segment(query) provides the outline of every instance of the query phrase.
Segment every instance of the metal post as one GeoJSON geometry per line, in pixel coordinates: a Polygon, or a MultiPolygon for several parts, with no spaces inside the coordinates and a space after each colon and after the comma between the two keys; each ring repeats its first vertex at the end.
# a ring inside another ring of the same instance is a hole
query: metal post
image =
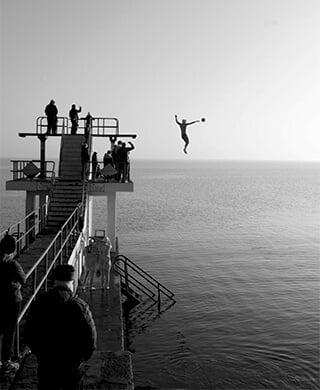
{"type": "Polygon", "coordinates": [[[93,199],[92,197],[88,195],[88,200],[87,217],[87,221],[86,225],[88,226],[89,236],[92,236],[93,228],[92,230],[93,221],[92,223],[93,205],[93,199]]]}
{"type": "Polygon", "coordinates": [[[157,283],[158,297],[158,310],[160,313],[161,301],[161,296],[160,287],[159,283],[157,283]]]}
{"type": "Polygon", "coordinates": [[[19,258],[20,254],[21,246],[20,231],[20,223],[18,223],[17,230],[17,255],[19,258]]]}
{"type": "Polygon", "coordinates": [[[126,258],[124,263],[125,279],[125,284],[126,292],[129,293],[129,283],[128,270],[127,261],[126,258]]]}

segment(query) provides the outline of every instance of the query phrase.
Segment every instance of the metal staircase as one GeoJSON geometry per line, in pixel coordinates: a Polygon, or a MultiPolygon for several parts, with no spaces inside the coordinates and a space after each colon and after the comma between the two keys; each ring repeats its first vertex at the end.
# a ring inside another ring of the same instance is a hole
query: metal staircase
{"type": "Polygon", "coordinates": [[[51,195],[47,221],[47,229],[52,232],[52,231],[57,232],[80,202],[82,202],[85,206],[87,187],[87,183],[81,181],[81,172],[82,168],[81,157],[81,145],[85,139],[83,135],[62,135],[61,144],[59,166],[59,176],[55,181],[53,186],[51,195]]]}
{"type": "Polygon", "coordinates": [[[60,180],[67,181],[81,181],[81,145],[85,140],[84,135],[64,135],[61,139],[61,144],[59,166],[59,176],[60,180]]]}

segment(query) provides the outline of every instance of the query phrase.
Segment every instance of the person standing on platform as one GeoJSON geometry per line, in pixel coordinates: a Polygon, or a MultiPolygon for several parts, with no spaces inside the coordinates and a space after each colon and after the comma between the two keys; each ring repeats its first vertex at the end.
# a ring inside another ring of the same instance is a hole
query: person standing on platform
{"type": "Polygon", "coordinates": [[[81,163],[82,167],[81,172],[81,179],[84,180],[87,175],[87,170],[88,164],[90,160],[89,152],[88,148],[88,144],[85,142],[83,142],[81,146],[81,163]]]}
{"type": "Polygon", "coordinates": [[[47,134],[56,134],[57,132],[57,120],[58,110],[55,104],[55,100],[51,100],[49,104],[45,107],[45,113],[47,117],[47,134]]]}
{"type": "Polygon", "coordinates": [[[119,182],[120,180],[123,182],[129,181],[130,183],[130,167],[129,152],[135,149],[133,143],[129,141],[130,147],[126,147],[126,143],[122,141],[121,147],[117,152],[118,159],[119,165],[119,182]]]}
{"type": "Polygon", "coordinates": [[[117,172],[115,176],[115,178],[118,182],[120,180],[119,171],[119,167],[118,156],[117,154],[119,149],[120,149],[122,142],[123,141],[118,141],[118,142],[116,145],[113,141],[112,146],[113,144],[112,150],[111,152],[114,164],[114,168],[118,171],[117,172]]]}
{"type": "Polygon", "coordinates": [[[76,110],[76,106],[77,105],[73,104],[69,112],[69,117],[71,121],[71,135],[75,135],[77,132],[79,121],[79,115],[78,115],[81,111],[82,109],[80,105],[78,110],[77,108],[76,110]]]}
{"type": "Polygon", "coordinates": [[[16,247],[16,241],[11,235],[6,234],[0,243],[0,335],[2,335],[1,360],[1,373],[6,374],[19,369],[19,363],[10,361],[14,354],[13,349],[15,332],[22,299],[21,290],[21,286],[26,282],[26,276],[21,266],[13,257],[16,247]]]}
{"type": "Polygon", "coordinates": [[[81,299],[73,293],[73,285],[75,270],[72,265],[64,264],[55,267],[53,271],[54,288],[40,295],[32,304],[25,325],[25,341],[38,361],[38,390],[75,390],[81,388],[83,372],[83,363],[90,359],[96,347],[97,334],[93,317],[88,305],[81,299]]]}
{"type": "Polygon", "coordinates": [[[92,163],[92,180],[95,180],[97,176],[97,168],[98,164],[97,157],[97,152],[93,152],[91,161],[92,163]]]}
{"type": "Polygon", "coordinates": [[[88,142],[89,135],[92,128],[92,123],[94,119],[91,115],[89,111],[87,115],[87,116],[83,118],[80,118],[85,120],[85,127],[84,129],[86,142],[88,142]]]}

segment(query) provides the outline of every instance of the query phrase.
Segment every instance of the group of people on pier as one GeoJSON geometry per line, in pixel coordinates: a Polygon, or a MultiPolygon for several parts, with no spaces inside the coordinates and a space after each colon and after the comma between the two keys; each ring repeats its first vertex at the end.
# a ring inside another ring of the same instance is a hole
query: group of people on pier
{"type": "Polygon", "coordinates": [[[130,175],[130,162],[129,153],[136,148],[131,141],[127,143],[131,146],[128,147],[126,143],[119,140],[116,144],[114,138],[111,141],[112,148],[105,153],[103,157],[103,168],[101,169],[98,159],[97,152],[93,152],[91,160],[92,170],[92,180],[99,180],[101,179],[109,181],[122,182],[131,182],[130,175]]]}
{"type": "MultiPolygon", "coordinates": [[[[56,265],[52,272],[53,288],[43,293],[31,304],[24,327],[23,340],[38,360],[38,390],[75,390],[81,388],[84,362],[90,359],[96,347],[97,334],[93,316],[88,304],[74,293],[75,269],[72,265],[66,264],[56,265]]],[[[18,371],[20,364],[16,361],[12,360],[14,356],[14,340],[19,313],[22,300],[21,288],[26,282],[26,276],[20,264],[14,258],[16,247],[16,241],[12,235],[6,234],[0,243],[0,336],[2,336],[0,378],[13,374],[18,371]]]]}

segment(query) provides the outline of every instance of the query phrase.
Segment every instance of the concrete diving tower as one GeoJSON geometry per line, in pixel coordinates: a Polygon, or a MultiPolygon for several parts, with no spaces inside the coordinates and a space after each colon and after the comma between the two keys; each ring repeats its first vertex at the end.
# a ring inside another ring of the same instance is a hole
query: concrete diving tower
{"type": "MultiPolygon", "coordinates": [[[[88,236],[92,235],[93,230],[92,221],[92,200],[94,196],[107,196],[107,234],[114,248],[116,247],[116,192],[133,192],[134,186],[132,181],[119,182],[114,174],[107,180],[102,174],[99,178],[93,177],[91,162],[88,166],[84,181],[81,176],[82,165],[81,158],[81,145],[85,142],[87,143],[91,161],[91,151],[94,139],[109,138],[112,150],[117,140],[125,138],[136,139],[136,134],[128,133],[120,134],[119,127],[119,122],[118,118],[97,117],[88,125],[85,118],[81,120],[76,134],[71,135],[71,128],[68,117],[58,117],[57,130],[55,134],[47,134],[47,117],[37,117],[35,132],[20,132],[19,137],[37,137],[40,142],[40,160],[13,160],[13,179],[6,182],[6,190],[26,191],[25,216],[36,210],[36,199],[41,208],[49,200],[47,223],[47,230],[52,233],[57,232],[80,201],[84,204],[83,217],[85,225],[88,229],[88,236]],[[46,160],[46,142],[53,137],[61,138],[58,174],[56,174],[55,162],[46,160]]],[[[101,167],[102,161],[98,161],[101,167]]]]}

